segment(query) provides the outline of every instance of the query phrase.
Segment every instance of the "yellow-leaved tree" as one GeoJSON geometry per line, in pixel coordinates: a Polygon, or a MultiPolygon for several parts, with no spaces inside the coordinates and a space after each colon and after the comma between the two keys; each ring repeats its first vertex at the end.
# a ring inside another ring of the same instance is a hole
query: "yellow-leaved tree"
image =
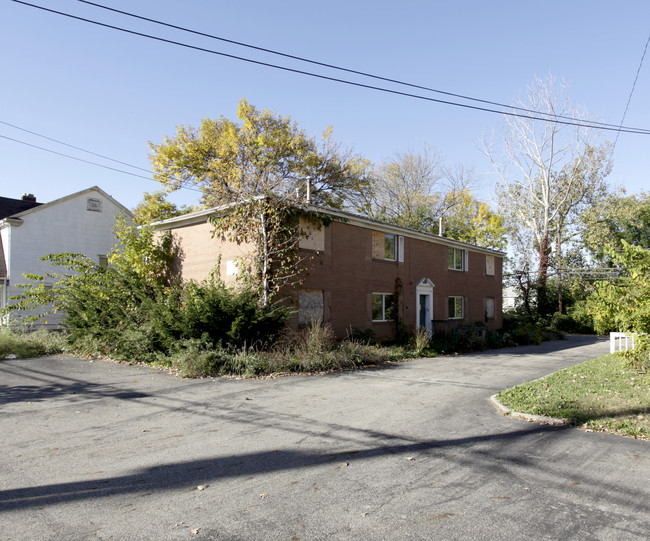
{"type": "Polygon", "coordinates": [[[318,140],[309,136],[287,117],[283,117],[267,110],[260,111],[243,99],[239,103],[236,122],[223,117],[216,120],[204,118],[199,129],[180,125],[174,138],[165,137],[161,144],[151,144],[154,176],[169,192],[188,185],[201,190],[201,206],[223,208],[213,221],[215,234],[227,240],[249,243],[256,247],[247,276],[259,289],[261,303],[266,306],[282,285],[297,279],[297,250],[300,233],[296,224],[301,202],[305,203],[308,181],[311,204],[356,210],[362,205],[364,193],[369,185],[370,163],[332,141],[330,128],[318,140]]]}

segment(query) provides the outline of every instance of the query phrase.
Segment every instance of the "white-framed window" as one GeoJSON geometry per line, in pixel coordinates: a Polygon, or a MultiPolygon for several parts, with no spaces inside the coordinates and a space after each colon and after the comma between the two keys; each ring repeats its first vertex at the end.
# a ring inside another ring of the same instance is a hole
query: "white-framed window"
{"type": "Polygon", "coordinates": [[[404,236],[377,231],[373,231],[372,242],[372,257],[375,259],[380,259],[390,261],[404,262],[404,236]]]}
{"type": "Polygon", "coordinates": [[[464,297],[460,296],[449,296],[448,299],[448,315],[449,319],[463,319],[464,315],[464,297]]]}
{"type": "Polygon", "coordinates": [[[396,310],[395,295],[391,293],[372,293],[372,320],[376,322],[387,321],[395,321],[396,310]]]}
{"type": "Polygon", "coordinates": [[[466,250],[455,248],[450,247],[448,250],[448,268],[452,270],[456,270],[463,271],[467,269],[467,261],[466,263],[467,254],[466,250]]]}

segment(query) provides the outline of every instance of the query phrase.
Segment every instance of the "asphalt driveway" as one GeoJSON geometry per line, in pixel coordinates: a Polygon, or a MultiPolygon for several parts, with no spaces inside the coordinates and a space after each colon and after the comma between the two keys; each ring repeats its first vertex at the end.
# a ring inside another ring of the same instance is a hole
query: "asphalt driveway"
{"type": "Polygon", "coordinates": [[[647,539],[650,531],[650,443],[620,437],[531,423],[499,415],[488,400],[497,391],[608,352],[608,343],[585,336],[531,347],[406,362],[375,369],[324,376],[300,376],[254,381],[226,379],[184,380],[148,368],[61,357],[0,361],[0,540],[80,539],[271,539],[276,540],[360,539],[647,539]]]}

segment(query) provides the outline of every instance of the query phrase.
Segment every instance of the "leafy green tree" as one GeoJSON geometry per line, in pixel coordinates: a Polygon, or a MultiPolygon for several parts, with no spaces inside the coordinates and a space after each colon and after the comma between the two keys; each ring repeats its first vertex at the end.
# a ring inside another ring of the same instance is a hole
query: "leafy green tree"
{"type": "Polygon", "coordinates": [[[620,241],[625,241],[631,245],[650,249],[650,194],[644,193],[628,196],[619,193],[608,196],[583,215],[584,229],[583,238],[584,246],[599,264],[613,264],[608,254],[607,248],[612,246],[620,245],[620,241]]]}
{"type": "Polygon", "coordinates": [[[477,199],[466,189],[455,197],[455,203],[452,207],[444,223],[445,236],[458,240],[498,250],[505,250],[507,243],[506,237],[507,231],[504,217],[494,211],[484,202],[477,199]]]}
{"type": "Polygon", "coordinates": [[[166,199],[166,193],[163,191],[158,191],[153,193],[145,192],[142,200],[133,210],[133,222],[140,225],[146,225],[191,212],[195,209],[191,207],[183,206],[179,207],[166,199]]]}
{"type": "Polygon", "coordinates": [[[154,176],[167,190],[175,190],[187,185],[199,188],[202,194],[201,206],[210,207],[250,200],[257,196],[274,195],[278,198],[295,198],[297,193],[305,194],[307,178],[311,183],[310,198],[312,203],[325,206],[354,208],[363,197],[370,180],[369,162],[354,155],[332,141],[330,128],[326,129],[319,141],[309,136],[287,117],[279,116],[268,110],[259,111],[242,98],[237,111],[239,123],[223,117],[216,120],[205,118],[198,129],[180,125],[174,138],[165,137],[162,144],[151,144],[154,176]]]}
{"type": "Polygon", "coordinates": [[[474,171],[459,165],[452,168],[445,166],[441,157],[434,149],[426,146],[420,153],[397,153],[391,161],[385,162],[377,169],[368,203],[368,214],[373,218],[435,234],[439,233],[441,220],[446,236],[459,240],[497,249],[506,249],[504,219],[483,202],[476,199],[470,192],[469,188],[474,182],[474,171]]]}
{"type": "Polygon", "coordinates": [[[587,299],[586,308],[593,318],[595,330],[600,333],[612,331],[627,331],[639,333],[650,333],[650,249],[634,246],[622,239],[620,250],[610,249],[609,254],[614,262],[626,270],[620,278],[596,283],[594,292],[587,299]]]}
{"type": "Polygon", "coordinates": [[[353,155],[332,142],[329,129],[324,133],[320,143],[309,137],[287,117],[282,117],[266,110],[260,112],[245,100],[241,100],[238,109],[239,124],[223,117],[217,120],[205,119],[198,130],[179,126],[175,138],[166,138],[162,144],[151,146],[154,175],[169,191],[191,184],[202,191],[202,205],[222,207],[222,212],[212,221],[216,235],[231,241],[249,243],[254,246],[254,257],[244,265],[250,272],[240,274],[258,289],[263,306],[269,305],[274,294],[285,284],[298,279],[297,251],[300,234],[296,209],[302,201],[333,207],[354,207],[361,204],[369,182],[368,162],[353,155]]]}
{"type": "Polygon", "coordinates": [[[180,248],[176,245],[170,232],[156,233],[151,226],[139,226],[132,224],[126,215],[122,214],[117,216],[114,231],[119,243],[108,256],[109,263],[123,273],[133,273],[152,283],[165,287],[170,286],[178,277],[176,265],[177,259],[180,255],[180,248]]]}

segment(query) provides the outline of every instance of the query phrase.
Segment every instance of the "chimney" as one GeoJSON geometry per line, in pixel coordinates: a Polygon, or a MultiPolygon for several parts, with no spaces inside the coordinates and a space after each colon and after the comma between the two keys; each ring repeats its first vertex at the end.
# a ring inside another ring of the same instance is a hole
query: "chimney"
{"type": "Polygon", "coordinates": [[[33,193],[32,195],[30,192],[30,194],[24,193],[22,197],[22,199],[23,201],[36,202],[36,198],[33,193]]]}
{"type": "Polygon", "coordinates": [[[311,204],[311,177],[307,176],[306,179],[306,202],[307,204],[311,204]]]}

